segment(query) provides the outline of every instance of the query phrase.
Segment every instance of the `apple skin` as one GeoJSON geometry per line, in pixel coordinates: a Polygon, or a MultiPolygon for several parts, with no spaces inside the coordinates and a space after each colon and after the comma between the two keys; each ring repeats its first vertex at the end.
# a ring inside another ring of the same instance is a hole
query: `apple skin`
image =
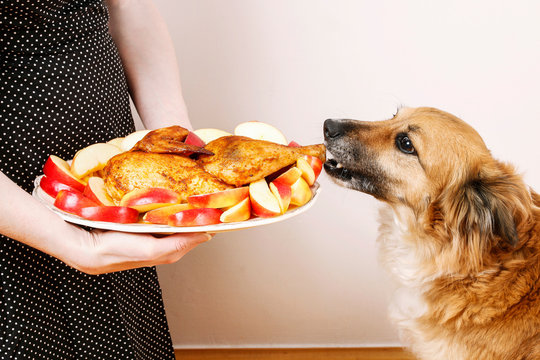
{"type": "Polygon", "coordinates": [[[302,171],[296,167],[291,167],[291,168],[276,178],[273,182],[278,182],[291,186],[302,176],[302,171]]]}
{"type": "Polygon", "coordinates": [[[193,208],[188,204],[182,203],[184,204],[179,204],[171,205],[163,207],[146,212],[142,219],[144,223],[160,224],[167,225],[169,216],[178,212],[193,208]]]}
{"type": "Polygon", "coordinates": [[[239,203],[229,208],[220,215],[220,221],[224,223],[239,222],[244,221],[250,219],[251,215],[251,202],[248,196],[239,203]]]}
{"type": "Polygon", "coordinates": [[[194,209],[190,209],[178,212],[169,216],[168,221],[168,225],[171,226],[185,227],[186,226],[201,226],[217,224],[221,223],[220,218],[223,211],[218,209],[212,208],[198,208],[194,209]]]}
{"type": "Polygon", "coordinates": [[[85,184],[73,175],[70,170],[70,165],[64,160],[54,155],[50,155],[46,161],[43,168],[43,172],[46,176],[50,178],[65,184],[79,191],[84,191],[85,184]]]}
{"type": "Polygon", "coordinates": [[[260,179],[260,180],[253,182],[249,185],[249,190],[251,202],[252,213],[257,216],[262,217],[273,217],[281,214],[281,211],[278,200],[271,191],[265,179],[260,179]]]}
{"type": "Polygon", "coordinates": [[[307,163],[311,166],[314,172],[315,177],[315,181],[318,178],[321,172],[323,165],[323,161],[318,158],[314,156],[308,155],[304,155],[304,159],[306,159],[307,163]]]}
{"type": "Polygon", "coordinates": [[[55,199],[54,206],[63,211],[77,215],[81,217],[81,209],[87,207],[95,207],[100,205],[85,196],[80,192],[76,190],[73,191],[69,190],[60,190],[57,195],[55,199]]]}
{"type": "Polygon", "coordinates": [[[189,204],[195,208],[223,208],[232,206],[237,204],[249,196],[249,187],[245,186],[245,187],[234,188],[207,194],[189,196],[187,200],[189,204]]]}
{"type": "Polygon", "coordinates": [[[163,188],[143,188],[133,190],[124,195],[120,201],[120,206],[127,206],[133,208],[142,213],[162,207],[179,203],[181,196],[172,190],[163,188]]]}
{"type": "Polygon", "coordinates": [[[258,121],[248,121],[237,125],[233,133],[238,136],[245,136],[253,139],[264,140],[284,145],[288,144],[285,137],[282,132],[273,126],[269,124],[258,121]]]}
{"type": "Polygon", "coordinates": [[[303,157],[297,159],[296,167],[300,169],[302,173],[302,178],[306,181],[309,186],[312,186],[315,182],[316,178],[314,170],[304,157],[303,159],[303,157]]]}
{"type": "Polygon", "coordinates": [[[187,144],[192,145],[200,147],[204,147],[206,144],[202,139],[193,132],[190,131],[187,136],[183,143],[187,144]]]}
{"type": "Polygon", "coordinates": [[[134,223],[138,221],[139,216],[139,212],[133,208],[121,206],[94,206],[90,207],[85,207],[80,209],[80,216],[86,219],[94,221],[99,221],[119,223],[134,223]]]}
{"type": "Polygon", "coordinates": [[[300,145],[296,142],[295,141],[291,141],[288,145],[290,147],[301,147],[301,145],[300,145]]]}
{"type": "Polygon", "coordinates": [[[62,190],[79,191],[77,190],[72,187],[54,179],[47,176],[43,176],[40,180],[40,186],[43,191],[54,198],[56,198],[57,195],[60,190],[62,190]]]}
{"type": "Polygon", "coordinates": [[[89,178],[86,186],[83,192],[85,196],[94,201],[100,205],[107,206],[116,206],[112,200],[106,192],[104,182],[102,178],[98,177],[89,178]]]}
{"type": "Polygon", "coordinates": [[[307,182],[303,178],[299,178],[291,187],[291,198],[290,205],[302,206],[306,204],[306,203],[310,201],[313,195],[311,190],[307,182]]]}
{"type": "Polygon", "coordinates": [[[275,181],[271,183],[270,182],[269,187],[274,196],[278,199],[280,209],[282,215],[288,210],[290,204],[292,193],[291,186],[283,182],[275,181]]]}

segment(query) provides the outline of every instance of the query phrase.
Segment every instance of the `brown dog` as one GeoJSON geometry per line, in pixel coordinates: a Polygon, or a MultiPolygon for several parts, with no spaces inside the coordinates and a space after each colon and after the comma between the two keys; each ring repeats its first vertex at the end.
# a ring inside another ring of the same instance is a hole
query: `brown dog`
{"type": "Polygon", "coordinates": [[[363,122],[352,120],[327,120],[323,126],[327,148],[334,158],[325,163],[325,171],[341,185],[370,194],[389,205],[381,212],[380,243],[382,260],[401,285],[391,316],[399,328],[402,339],[419,359],[515,360],[540,359],[540,196],[527,187],[511,166],[495,160],[476,131],[455,116],[433,108],[403,108],[390,120],[375,122],[363,122]]]}

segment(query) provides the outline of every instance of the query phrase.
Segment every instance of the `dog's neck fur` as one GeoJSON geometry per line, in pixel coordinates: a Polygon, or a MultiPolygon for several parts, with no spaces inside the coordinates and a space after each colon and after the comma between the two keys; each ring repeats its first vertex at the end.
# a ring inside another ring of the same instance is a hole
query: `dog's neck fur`
{"type": "MultiPolygon", "coordinates": [[[[506,278],[500,273],[505,266],[521,267],[524,272],[538,273],[539,263],[537,255],[532,261],[530,256],[520,256],[518,252],[503,264],[485,266],[476,273],[463,273],[455,270],[454,264],[448,261],[448,254],[441,253],[441,245],[434,242],[430,235],[420,227],[417,214],[405,207],[392,207],[385,205],[380,212],[379,244],[381,261],[402,287],[398,290],[390,311],[390,316],[400,330],[400,337],[423,359],[437,359],[439,354],[454,354],[454,359],[468,359],[467,350],[460,342],[447,342],[448,336],[435,337],[433,328],[439,328],[442,335],[446,330],[457,334],[461,327],[480,326],[487,324],[493,318],[509,310],[509,305],[516,304],[533,291],[538,291],[538,280],[532,279],[525,274],[520,278],[506,278]],[[489,296],[476,294],[474,287],[478,281],[494,287],[489,296]],[[475,296],[481,301],[475,301],[471,306],[466,300],[468,296],[475,296]],[[503,299],[506,307],[500,308],[503,299]],[[462,301],[455,301],[457,296],[462,301]]],[[[534,214],[539,215],[537,206],[534,214]]]]}

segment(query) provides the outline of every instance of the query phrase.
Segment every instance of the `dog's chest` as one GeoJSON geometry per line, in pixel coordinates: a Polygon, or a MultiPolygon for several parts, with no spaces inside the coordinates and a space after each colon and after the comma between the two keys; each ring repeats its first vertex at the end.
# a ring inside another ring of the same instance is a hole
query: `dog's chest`
{"type": "Polygon", "coordinates": [[[440,354],[453,354],[452,359],[461,359],[463,355],[462,349],[458,345],[443,338],[438,338],[427,333],[420,320],[429,317],[429,307],[423,296],[430,281],[439,274],[428,273],[423,269],[421,255],[413,244],[416,239],[411,239],[411,232],[405,222],[396,217],[392,209],[388,207],[382,209],[380,214],[379,249],[381,262],[397,281],[398,287],[395,292],[389,308],[389,317],[398,328],[401,340],[408,346],[422,359],[434,359],[439,358],[440,354]]]}

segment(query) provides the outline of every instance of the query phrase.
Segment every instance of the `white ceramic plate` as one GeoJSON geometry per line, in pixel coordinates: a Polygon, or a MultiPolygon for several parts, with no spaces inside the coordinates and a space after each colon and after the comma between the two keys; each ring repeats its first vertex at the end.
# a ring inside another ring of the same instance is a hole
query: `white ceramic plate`
{"type": "Polygon", "coordinates": [[[254,218],[243,222],[225,223],[205,226],[183,227],[176,227],[165,225],[143,224],[138,223],[134,224],[125,224],[87,220],[78,216],[60,210],[53,205],[54,199],[42,190],[39,185],[42,176],[38,176],[34,183],[34,189],[32,195],[50,209],[56,213],[66,221],[72,223],[99,229],[111,230],[135,233],[176,233],[199,232],[208,232],[215,233],[246,229],[275,223],[287,220],[308,210],[316,202],[321,190],[317,182],[312,188],[313,196],[311,200],[303,206],[288,211],[282,215],[270,218],[254,218]]]}

